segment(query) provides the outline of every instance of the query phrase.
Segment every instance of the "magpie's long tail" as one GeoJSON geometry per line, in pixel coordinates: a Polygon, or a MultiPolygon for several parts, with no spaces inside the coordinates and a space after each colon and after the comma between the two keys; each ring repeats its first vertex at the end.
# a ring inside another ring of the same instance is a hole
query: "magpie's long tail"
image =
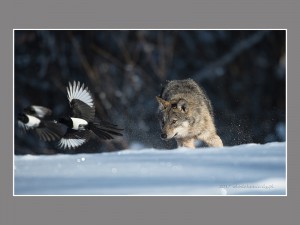
{"type": "Polygon", "coordinates": [[[114,137],[112,136],[123,136],[123,134],[119,132],[123,131],[123,129],[118,128],[117,125],[112,124],[108,122],[102,121],[96,120],[98,121],[90,122],[89,124],[89,128],[100,138],[106,140],[113,139],[114,137]]]}

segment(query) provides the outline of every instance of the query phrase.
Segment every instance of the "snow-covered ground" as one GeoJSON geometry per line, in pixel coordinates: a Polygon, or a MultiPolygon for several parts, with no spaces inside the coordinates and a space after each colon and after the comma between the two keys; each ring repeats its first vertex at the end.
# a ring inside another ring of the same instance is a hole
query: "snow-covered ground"
{"type": "Polygon", "coordinates": [[[15,156],[14,173],[14,195],[286,195],[286,142],[281,143],[269,143],[264,145],[252,144],[220,148],[199,148],[195,150],[185,149],[166,150],[150,149],[141,149],[127,150],[110,153],[68,155],[36,156],[31,155],[15,156]]]}

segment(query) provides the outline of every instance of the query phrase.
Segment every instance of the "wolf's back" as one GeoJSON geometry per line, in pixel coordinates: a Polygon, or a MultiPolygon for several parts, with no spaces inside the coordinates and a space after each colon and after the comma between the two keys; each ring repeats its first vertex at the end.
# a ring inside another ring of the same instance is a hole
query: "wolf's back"
{"type": "Polygon", "coordinates": [[[180,80],[176,80],[168,81],[165,85],[161,90],[160,97],[165,100],[169,101],[175,99],[184,99],[190,103],[188,104],[202,105],[204,104],[207,108],[211,116],[213,117],[213,111],[211,103],[204,90],[193,80],[189,78],[190,79],[180,80]]]}

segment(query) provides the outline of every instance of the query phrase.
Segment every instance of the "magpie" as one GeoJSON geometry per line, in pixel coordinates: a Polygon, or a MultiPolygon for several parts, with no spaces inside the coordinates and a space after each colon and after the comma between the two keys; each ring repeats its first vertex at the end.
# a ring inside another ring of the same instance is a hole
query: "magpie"
{"type": "Polygon", "coordinates": [[[69,149],[76,148],[87,142],[91,137],[99,138],[105,140],[114,139],[113,135],[118,136],[122,136],[121,132],[123,129],[118,128],[117,125],[98,119],[95,115],[95,107],[93,99],[91,93],[88,88],[79,82],[74,81],[73,84],[69,82],[69,86],[67,88],[67,97],[70,105],[71,111],[71,116],[67,116],[59,119],[55,122],[64,127],[64,135],[60,140],[58,145],[60,148],[69,149]]]}
{"type": "Polygon", "coordinates": [[[59,125],[50,120],[46,120],[46,118],[50,116],[52,114],[52,110],[42,106],[32,105],[23,109],[23,112],[18,114],[17,118],[18,122],[18,125],[24,132],[29,131],[34,131],[42,140],[47,141],[53,141],[58,140],[62,137],[63,131],[59,125]]]}

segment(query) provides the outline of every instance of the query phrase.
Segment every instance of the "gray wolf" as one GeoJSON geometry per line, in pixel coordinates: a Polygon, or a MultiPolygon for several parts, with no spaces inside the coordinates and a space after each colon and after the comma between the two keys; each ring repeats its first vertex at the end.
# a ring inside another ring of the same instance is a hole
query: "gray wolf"
{"type": "Polygon", "coordinates": [[[217,135],[211,103],[204,91],[196,82],[191,79],[186,79],[184,80],[176,80],[170,81],[162,88],[160,96],[156,98],[159,104],[158,117],[162,131],[161,138],[165,140],[174,138],[176,140],[178,147],[182,147],[195,148],[195,140],[201,140],[210,147],[223,147],[222,139],[217,135]]]}

